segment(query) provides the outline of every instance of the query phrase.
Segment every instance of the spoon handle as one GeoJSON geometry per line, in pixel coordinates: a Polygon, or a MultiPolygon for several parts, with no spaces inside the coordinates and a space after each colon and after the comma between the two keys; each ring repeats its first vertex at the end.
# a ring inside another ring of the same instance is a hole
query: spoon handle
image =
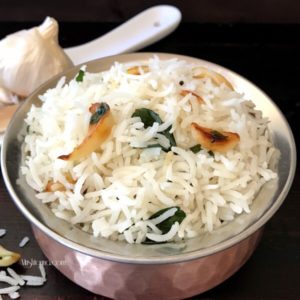
{"type": "Polygon", "coordinates": [[[75,65],[83,63],[87,61],[111,55],[135,51],[151,44],[163,38],[172,32],[179,24],[181,20],[181,13],[176,7],[168,5],[158,5],[145,10],[113,30],[103,36],[82,45],[64,49],[75,65]]]}

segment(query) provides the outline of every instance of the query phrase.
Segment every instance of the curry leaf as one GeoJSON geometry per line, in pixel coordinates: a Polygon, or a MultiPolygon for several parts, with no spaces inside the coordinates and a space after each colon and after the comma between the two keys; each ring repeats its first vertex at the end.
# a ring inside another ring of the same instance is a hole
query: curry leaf
{"type": "MultiPolygon", "coordinates": [[[[152,215],[149,219],[149,220],[154,219],[158,217],[167,211],[171,209],[176,208],[177,209],[173,216],[170,217],[160,223],[156,225],[162,232],[162,234],[166,234],[171,228],[174,223],[175,225],[175,222],[181,223],[186,216],[185,212],[182,210],[177,206],[173,207],[170,207],[162,209],[152,215]]],[[[148,238],[147,238],[141,243],[144,244],[148,245],[159,244],[163,244],[168,242],[157,242],[152,240],[148,238]]]]}
{"type": "Polygon", "coordinates": [[[197,153],[200,151],[202,150],[200,149],[202,149],[200,144],[196,144],[198,145],[195,145],[191,147],[190,148],[191,151],[196,154],[197,153]]]}
{"type": "Polygon", "coordinates": [[[76,77],[76,81],[78,82],[82,82],[83,80],[83,76],[84,78],[85,72],[83,70],[79,70],[79,71],[76,77]]]}
{"type": "Polygon", "coordinates": [[[160,242],[154,241],[148,238],[146,238],[142,243],[142,244],[149,245],[159,244],[163,244],[168,243],[166,241],[162,242],[160,242]]]}
{"type": "Polygon", "coordinates": [[[157,143],[158,144],[151,144],[146,147],[147,148],[159,148],[157,147],[162,148],[162,146],[161,145],[157,143]]]}
{"type": "MultiPolygon", "coordinates": [[[[132,117],[140,117],[141,121],[145,124],[144,125],[145,128],[153,126],[153,125],[156,121],[159,125],[163,123],[159,115],[155,112],[149,109],[145,108],[139,108],[141,109],[136,109],[134,113],[133,112],[132,117]]],[[[172,146],[176,146],[176,142],[174,136],[170,131],[171,130],[171,126],[170,125],[167,129],[160,133],[162,134],[168,139],[170,143],[170,147],[169,148],[165,148],[159,144],[155,144],[155,146],[151,145],[150,145],[146,148],[156,147],[160,147],[166,152],[170,151],[170,150],[172,146]]]]}
{"type": "Polygon", "coordinates": [[[159,115],[155,112],[149,109],[145,108],[139,108],[141,109],[136,109],[132,116],[133,117],[140,117],[141,121],[144,123],[144,127],[146,128],[151,127],[156,121],[158,124],[162,124],[162,121],[159,115]]]}
{"type": "Polygon", "coordinates": [[[173,134],[174,133],[170,133],[171,127],[171,126],[169,127],[164,131],[162,133],[170,142],[170,149],[172,146],[176,146],[176,143],[175,138],[173,134]]]}
{"type": "Polygon", "coordinates": [[[162,232],[162,234],[164,234],[168,232],[175,223],[176,222],[178,222],[180,224],[186,216],[185,212],[177,206],[173,207],[170,207],[163,209],[160,210],[151,216],[149,219],[150,220],[158,217],[167,211],[174,208],[178,208],[177,209],[173,216],[170,217],[160,223],[156,225],[162,232]]]}
{"type": "Polygon", "coordinates": [[[209,149],[208,154],[213,157],[214,157],[214,152],[210,150],[209,149]]]}

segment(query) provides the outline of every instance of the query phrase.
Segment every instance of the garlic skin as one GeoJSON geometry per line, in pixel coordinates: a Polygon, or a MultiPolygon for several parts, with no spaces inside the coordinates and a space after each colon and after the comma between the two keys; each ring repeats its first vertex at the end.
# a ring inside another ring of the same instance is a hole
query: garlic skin
{"type": "Polygon", "coordinates": [[[9,35],[0,41],[0,87],[22,97],[26,97],[42,84],[55,75],[74,65],[69,57],[64,53],[63,49],[59,46],[58,39],[58,24],[56,20],[48,16],[41,25],[28,30],[22,30],[9,35]]]}

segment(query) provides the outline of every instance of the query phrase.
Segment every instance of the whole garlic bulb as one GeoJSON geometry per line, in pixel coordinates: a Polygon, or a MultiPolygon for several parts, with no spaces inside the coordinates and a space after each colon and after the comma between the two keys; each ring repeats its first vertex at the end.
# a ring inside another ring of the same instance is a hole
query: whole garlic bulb
{"type": "Polygon", "coordinates": [[[0,85],[19,96],[25,97],[35,90],[37,87],[55,75],[72,66],[72,62],[59,45],[58,42],[58,23],[54,18],[47,17],[41,25],[28,30],[22,30],[9,35],[0,41],[0,85]]]}

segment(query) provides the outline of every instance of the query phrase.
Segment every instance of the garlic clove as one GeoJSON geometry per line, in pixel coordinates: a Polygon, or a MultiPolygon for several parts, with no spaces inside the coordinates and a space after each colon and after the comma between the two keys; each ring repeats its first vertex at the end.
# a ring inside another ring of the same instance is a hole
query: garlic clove
{"type": "Polygon", "coordinates": [[[222,75],[221,74],[211,70],[208,70],[207,68],[199,66],[200,67],[196,67],[194,71],[195,71],[195,75],[193,77],[196,79],[210,78],[213,82],[217,85],[225,84],[230,90],[234,90],[234,89],[231,83],[222,75]]]}
{"type": "Polygon", "coordinates": [[[199,143],[203,147],[210,151],[217,151],[223,153],[232,149],[239,143],[240,139],[239,134],[233,132],[223,131],[217,131],[217,130],[201,126],[198,124],[193,122],[191,125],[192,133],[194,137],[199,143]]]}
{"type": "Polygon", "coordinates": [[[54,18],[47,17],[41,25],[28,30],[22,30],[8,36],[0,41],[0,85],[19,96],[26,97],[39,86],[53,76],[74,65],[58,43],[58,23],[54,18]]]}
{"type": "Polygon", "coordinates": [[[59,159],[66,160],[74,161],[79,160],[84,157],[90,154],[97,149],[106,141],[110,134],[115,123],[109,106],[105,103],[95,103],[90,106],[90,111],[92,115],[89,128],[88,133],[84,140],[69,154],[59,156],[59,159]],[[93,120],[94,115],[96,118],[93,120]]]}
{"type": "Polygon", "coordinates": [[[2,246],[0,244],[0,267],[6,267],[11,265],[17,262],[21,257],[22,256],[18,253],[13,252],[6,249],[2,246]]]}

